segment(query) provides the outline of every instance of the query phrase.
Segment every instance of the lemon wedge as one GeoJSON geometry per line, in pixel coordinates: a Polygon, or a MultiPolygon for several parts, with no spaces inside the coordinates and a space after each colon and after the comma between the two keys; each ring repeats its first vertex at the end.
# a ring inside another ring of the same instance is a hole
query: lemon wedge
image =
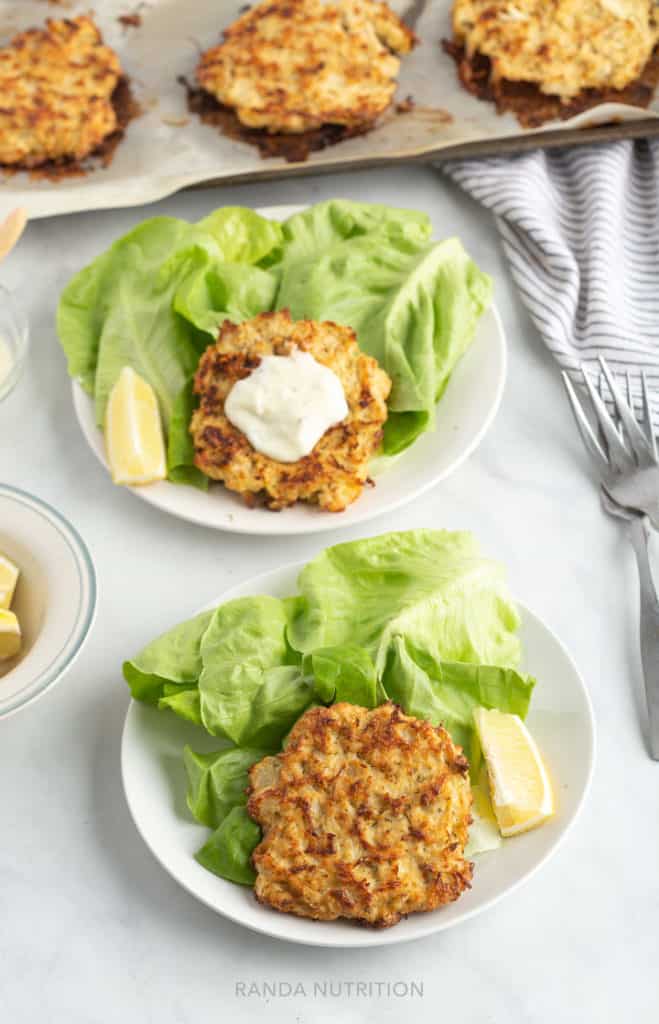
{"type": "Polygon", "coordinates": [[[508,837],[527,831],[545,822],[554,812],[554,802],[551,784],[537,745],[519,716],[479,707],[474,712],[474,719],[487,768],[494,811],[501,835],[508,837]]]}
{"type": "Polygon", "coordinates": [[[14,613],[5,609],[0,609],[0,660],[5,660],[14,657],[20,650],[22,640],[20,626],[16,616],[14,613]]]}
{"type": "Polygon", "coordinates": [[[105,428],[108,459],[114,484],[139,485],[162,480],[166,477],[165,447],[157,399],[152,386],[127,365],[122,370],[110,393],[107,407],[105,428]]]}
{"type": "Polygon", "coordinates": [[[19,574],[19,569],[12,563],[10,559],[0,553],[0,609],[8,609],[10,608],[19,574]]]}

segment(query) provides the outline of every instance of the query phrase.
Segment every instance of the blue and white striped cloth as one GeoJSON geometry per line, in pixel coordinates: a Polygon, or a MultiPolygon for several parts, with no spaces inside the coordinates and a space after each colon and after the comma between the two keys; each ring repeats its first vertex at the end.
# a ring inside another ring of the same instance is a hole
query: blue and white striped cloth
{"type": "Polygon", "coordinates": [[[534,151],[527,154],[446,163],[442,169],[467,192],[494,213],[513,278],[539,332],[563,369],[574,370],[581,361],[596,370],[596,357],[602,353],[617,372],[630,371],[634,393],[640,396],[640,369],[645,370],[657,413],[659,409],[659,140],[639,140],[568,149],[534,151]]]}

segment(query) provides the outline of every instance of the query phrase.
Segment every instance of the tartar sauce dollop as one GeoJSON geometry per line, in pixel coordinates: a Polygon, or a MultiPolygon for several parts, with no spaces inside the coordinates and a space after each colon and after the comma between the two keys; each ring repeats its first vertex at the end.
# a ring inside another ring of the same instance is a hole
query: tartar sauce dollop
{"type": "Polygon", "coordinates": [[[350,413],[341,381],[335,373],[308,353],[296,348],[287,356],[263,356],[259,366],[247,377],[237,382],[226,397],[224,411],[230,422],[246,435],[255,450],[279,462],[294,462],[309,454],[327,429],[345,418],[350,413]]]}

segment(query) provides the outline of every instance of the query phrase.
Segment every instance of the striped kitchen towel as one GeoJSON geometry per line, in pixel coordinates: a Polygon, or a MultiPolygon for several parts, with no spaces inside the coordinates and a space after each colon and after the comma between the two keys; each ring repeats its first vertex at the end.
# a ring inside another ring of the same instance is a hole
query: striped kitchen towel
{"type": "Polygon", "coordinates": [[[640,396],[640,368],[644,369],[659,413],[659,140],[639,140],[555,150],[533,151],[523,155],[448,162],[442,168],[458,185],[494,213],[512,274],[524,302],[545,343],[565,370],[573,370],[580,361],[595,369],[597,356],[602,353],[617,372],[630,371],[634,393],[640,396]]]}

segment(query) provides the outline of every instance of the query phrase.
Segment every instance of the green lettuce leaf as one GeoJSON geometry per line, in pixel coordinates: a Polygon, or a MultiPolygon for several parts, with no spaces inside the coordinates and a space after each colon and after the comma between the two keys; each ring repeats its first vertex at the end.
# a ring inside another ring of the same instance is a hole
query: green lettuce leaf
{"type": "Polygon", "coordinates": [[[188,782],[187,801],[188,807],[197,821],[213,829],[219,826],[230,811],[237,807],[245,805],[247,801],[248,771],[251,766],[265,756],[265,751],[251,748],[230,748],[208,753],[196,753],[187,745],[183,753],[188,782]]]}
{"type": "Polygon", "coordinates": [[[197,725],[202,726],[200,702],[198,687],[183,688],[179,687],[177,692],[167,694],[158,701],[158,709],[163,710],[170,710],[185,720],[197,725]]]}
{"type": "Polygon", "coordinates": [[[335,199],[316,204],[290,217],[282,223],[283,244],[280,251],[273,247],[271,258],[264,262],[283,273],[291,264],[301,264],[314,260],[340,243],[375,234],[398,238],[412,246],[422,246],[431,238],[432,225],[427,215],[413,210],[396,208],[385,205],[335,199]]]}
{"type": "Polygon", "coordinates": [[[279,749],[282,738],[312,699],[312,688],[301,672],[300,664],[290,664],[291,652],[286,636],[290,609],[298,607],[271,597],[263,596],[231,601],[219,608],[203,638],[201,648],[203,668],[199,681],[202,722],[211,734],[223,737],[240,746],[250,745],[272,750],[279,749]]]}
{"type": "Polygon", "coordinates": [[[444,726],[474,764],[479,762],[478,752],[474,745],[476,734],[473,722],[473,710],[479,706],[492,708],[526,717],[535,680],[512,669],[488,665],[444,661],[433,657],[426,650],[418,651],[404,636],[396,636],[392,640],[382,678],[383,685],[389,699],[400,705],[407,714],[444,726]]]}
{"type": "Polygon", "coordinates": [[[257,264],[282,245],[283,233],[281,225],[278,221],[266,219],[251,209],[243,207],[221,207],[196,224],[197,229],[212,236],[221,251],[223,262],[231,263],[257,264]]]}
{"type": "Polygon", "coordinates": [[[421,434],[427,430],[431,422],[431,414],[427,412],[390,412],[385,425],[385,435],[382,448],[382,454],[384,458],[395,456],[406,450],[421,434]]]}
{"type": "Polygon", "coordinates": [[[70,375],[81,380],[86,390],[93,394],[101,338],[108,318],[112,313],[120,291],[127,300],[133,289],[132,276],[137,273],[139,281],[144,277],[157,277],[163,264],[188,238],[191,228],[189,222],[169,217],[157,217],[146,220],[116,241],[109,249],[81,271],[69,282],[61,296],[57,314],[57,326],[59,337],[67,358],[70,375]]]}
{"type": "Polygon", "coordinates": [[[97,424],[103,427],[109,395],[123,367],[130,366],[151,384],[157,396],[165,431],[169,428],[176,400],[186,382],[195,371],[200,355],[198,330],[174,311],[173,302],[180,283],[193,271],[210,264],[216,255],[210,235],[193,241],[189,232],[157,271],[135,262],[128,277],[123,274],[114,293],[114,300],[104,322],[99,345],[94,390],[97,424]]]}
{"type": "Polygon", "coordinates": [[[167,475],[171,482],[190,485],[205,491],[209,488],[209,478],[194,465],[194,445],[189,429],[190,423],[196,404],[196,398],[193,392],[193,377],[183,387],[174,404],[169,430],[167,453],[167,475]]]}
{"type": "Polygon", "coordinates": [[[301,571],[298,583],[304,601],[287,629],[292,647],[304,654],[328,646],[352,644],[365,648],[374,662],[379,678],[384,671],[390,646],[394,637],[403,636],[417,650],[423,650],[435,661],[456,661],[516,667],[520,660],[519,616],[507,588],[502,567],[482,556],[474,536],[465,532],[414,530],[345,543],[327,549],[301,571]]]}
{"type": "MultiPolygon", "coordinates": [[[[272,307],[276,290],[276,280],[274,276],[256,267],[245,264],[221,264],[212,266],[202,265],[191,271],[179,285],[173,299],[173,308],[176,314],[205,334],[208,344],[226,319],[238,323],[272,307]]],[[[192,485],[202,490],[208,490],[209,478],[194,465],[194,447],[189,428],[196,401],[193,391],[193,376],[183,386],[174,403],[169,424],[167,460],[169,480],[175,483],[192,485]]]]}
{"type": "Polygon", "coordinates": [[[177,625],[150,643],[133,659],[125,662],[123,666],[124,677],[129,686],[134,699],[154,704],[174,693],[166,684],[184,684],[185,688],[196,685],[202,672],[201,641],[215,613],[211,609],[177,625]]]}
{"type": "Polygon", "coordinates": [[[353,644],[344,644],[339,646],[319,649],[304,658],[304,671],[313,676],[313,689],[315,698],[324,704],[338,703],[344,701],[369,708],[375,707],[377,703],[377,681],[375,668],[371,659],[365,650],[353,644]]]}
{"type": "Polygon", "coordinates": [[[80,378],[87,390],[96,396],[97,422],[102,425],[109,392],[123,366],[129,365],[148,380],[156,392],[165,424],[169,422],[173,400],[199,359],[195,344],[196,330],[173,313],[171,303],[176,281],[190,271],[192,262],[219,256],[219,249],[211,236],[201,233],[185,221],[167,217],[158,217],[147,220],[114,243],[110,249],[72,279],[61,296],[57,317],[58,334],[67,357],[70,375],[80,378]]]}
{"type": "Polygon", "coordinates": [[[78,380],[89,394],[93,395],[99,344],[103,325],[111,304],[110,300],[120,267],[113,259],[112,248],[82,270],[68,283],[59,301],[56,317],[57,332],[66,356],[69,375],[78,380]]]}
{"type": "Polygon", "coordinates": [[[169,427],[178,395],[195,369],[202,351],[212,338],[199,332],[214,324],[213,317],[197,314],[188,319],[178,313],[174,305],[179,290],[196,281],[203,282],[215,267],[218,281],[224,280],[225,306],[236,312],[245,304],[248,316],[263,295],[272,304],[275,284],[267,273],[250,267],[281,245],[282,231],[280,225],[262,218],[252,210],[235,207],[220,209],[196,225],[175,218],[159,217],[144,221],[73,278],[62,293],[57,316],[58,333],[67,358],[69,371],[95,398],[97,423],[103,427],[107,398],[122,368],[128,364],[154,386],[166,431],[169,427]],[[227,270],[225,264],[241,264],[227,270]]]}
{"type": "MultiPolygon", "coordinates": [[[[285,242],[282,261],[278,268],[281,278],[276,307],[290,309],[292,317],[334,321],[354,327],[361,349],[375,358],[393,380],[389,404],[390,416],[385,429],[384,452],[393,455],[409,445],[421,431],[434,426],[435,407],[457,362],[473,339],[478,320],[491,300],[491,279],[479,270],[456,237],[439,243],[428,243],[429,233],[418,220],[408,222],[378,218],[373,207],[365,224],[356,227],[330,215],[341,203],[315,206],[284,225],[285,242]]],[[[399,215],[410,211],[388,211],[399,215]]]]}
{"type": "Polygon", "coordinates": [[[220,825],[204,845],[195,855],[195,859],[206,869],[230,881],[252,887],[257,877],[251,862],[251,855],[261,839],[261,829],[248,815],[245,807],[237,806],[227,814],[220,825]]]}
{"type": "Polygon", "coordinates": [[[271,309],[274,302],[277,286],[275,275],[257,267],[236,263],[197,267],[187,275],[178,287],[173,300],[173,309],[200,330],[214,336],[223,322],[227,319],[237,323],[271,309]]]}

